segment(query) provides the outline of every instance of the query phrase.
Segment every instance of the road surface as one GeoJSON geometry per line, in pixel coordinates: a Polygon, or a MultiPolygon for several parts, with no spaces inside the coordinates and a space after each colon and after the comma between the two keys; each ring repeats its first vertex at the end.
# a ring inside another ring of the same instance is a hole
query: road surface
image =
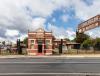
{"type": "Polygon", "coordinates": [[[0,59],[0,76],[100,76],[100,59],[98,58],[10,58],[12,59],[8,58],[9,59],[5,58],[1,58],[3,59],[0,59]]]}

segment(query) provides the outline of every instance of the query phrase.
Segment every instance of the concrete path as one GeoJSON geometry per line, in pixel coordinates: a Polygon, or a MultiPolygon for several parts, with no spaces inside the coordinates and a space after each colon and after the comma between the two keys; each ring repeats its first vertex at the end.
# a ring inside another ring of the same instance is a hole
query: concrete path
{"type": "Polygon", "coordinates": [[[54,57],[59,58],[59,57],[62,58],[100,58],[100,54],[79,54],[75,55],[53,55],[47,56],[39,55],[35,56],[29,55],[0,55],[0,58],[49,58],[47,57],[52,58],[56,58],[54,57]]]}

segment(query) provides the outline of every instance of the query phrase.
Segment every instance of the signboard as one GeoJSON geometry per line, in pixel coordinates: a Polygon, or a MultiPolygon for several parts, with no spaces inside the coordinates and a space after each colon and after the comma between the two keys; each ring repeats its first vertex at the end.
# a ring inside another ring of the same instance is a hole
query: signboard
{"type": "Polygon", "coordinates": [[[98,15],[94,17],[89,19],[89,20],[86,21],[78,25],[78,32],[81,33],[86,31],[89,30],[93,29],[100,26],[100,15],[98,15]]]}

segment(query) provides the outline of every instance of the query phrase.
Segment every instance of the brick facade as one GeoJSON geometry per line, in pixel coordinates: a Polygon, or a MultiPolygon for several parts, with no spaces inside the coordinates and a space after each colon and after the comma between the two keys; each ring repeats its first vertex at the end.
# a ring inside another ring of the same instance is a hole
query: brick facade
{"type": "Polygon", "coordinates": [[[34,32],[28,32],[28,47],[27,51],[28,49],[28,54],[31,55],[36,55],[40,54],[45,55],[50,54],[48,55],[52,54],[53,46],[53,41],[54,37],[52,36],[52,32],[47,32],[45,31],[41,28],[38,29],[34,32]]]}

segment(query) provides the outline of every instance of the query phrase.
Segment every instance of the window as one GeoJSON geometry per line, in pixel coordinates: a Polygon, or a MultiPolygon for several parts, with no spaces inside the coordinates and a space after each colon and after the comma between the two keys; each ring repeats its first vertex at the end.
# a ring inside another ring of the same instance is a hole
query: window
{"type": "Polygon", "coordinates": [[[31,49],[34,49],[34,44],[31,44],[31,49]]]}
{"type": "Polygon", "coordinates": [[[31,40],[31,49],[34,49],[34,40],[31,40]]]}
{"type": "Polygon", "coordinates": [[[31,44],[34,44],[34,40],[31,40],[31,44]]]}
{"type": "Polygon", "coordinates": [[[50,40],[46,40],[46,43],[47,45],[50,44],[50,40]]]}
{"type": "Polygon", "coordinates": [[[50,40],[47,40],[45,41],[46,45],[46,49],[49,49],[50,40]]]}

